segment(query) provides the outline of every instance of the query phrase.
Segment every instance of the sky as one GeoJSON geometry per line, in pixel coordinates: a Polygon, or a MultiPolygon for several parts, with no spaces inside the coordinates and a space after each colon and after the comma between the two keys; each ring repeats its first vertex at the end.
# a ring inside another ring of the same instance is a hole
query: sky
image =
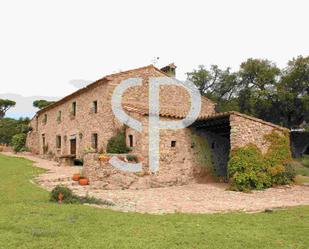
{"type": "Polygon", "coordinates": [[[275,62],[279,67],[284,67],[288,60],[299,55],[309,56],[308,8],[309,1],[305,0],[232,0],[222,0],[210,1],[206,0],[176,1],[171,0],[141,1],[137,0],[123,1],[118,0],[108,1],[89,0],[85,1],[55,0],[51,1],[33,0],[21,1],[0,1],[0,94],[17,94],[25,97],[36,96],[62,97],[74,91],[85,83],[89,83],[108,74],[152,64],[155,57],[159,57],[155,66],[162,67],[174,61],[177,66],[177,77],[181,80],[185,79],[185,73],[191,71],[202,63],[207,66],[214,64],[236,70],[242,62],[249,58],[266,58],[275,62]]]}

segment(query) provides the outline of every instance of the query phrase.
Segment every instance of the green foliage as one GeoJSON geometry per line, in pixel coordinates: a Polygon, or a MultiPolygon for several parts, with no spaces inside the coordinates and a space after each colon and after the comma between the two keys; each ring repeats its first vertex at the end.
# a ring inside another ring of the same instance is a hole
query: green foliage
{"type": "Polygon", "coordinates": [[[0,119],[4,117],[7,111],[11,108],[15,106],[16,102],[11,100],[5,99],[0,99],[0,119]]]}
{"type": "Polygon", "coordinates": [[[27,135],[24,133],[21,133],[14,135],[12,139],[11,144],[15,152],[20,152],[26,150],[26,141],[27,135]]]}
{"type": "Polygon", "coordinates": [[[201,165],[201,167],[205,168],[205,173],[209,173],[213,174],[214,172],[214,168],[212,159],[212,155],[210,147],[206,137],[202,137],[195,134],[192,134],[192,146],[197,159],[199,164],[201,165]]]}
{"type": "Polygon", "coordinates": [[[192,81],[198,88],[203,95],[217,102],[218,111],[228,111],[233,110],[242,112],[270,122],[290,128],[298,127],[305,121],[309,124],[309,57],[304,57],[300,56],[289,61],[286,68],[280,69],[272,62],[268,60],[256,59],[251,58],[241,64],[239,70],[235,72],[231,72],[229,68],[224,71],[217,66],[213,65],[208,69],[204,66],[199,66],[197,70],[187,73],[188,79],[192,81]]]}
{"type": "Polygon", "coordinates": [[[107,149],[106,148],[107,153],[111,153],[118,154],[127,153],[131,151],[131,150],[126,144],[125,132],[121,131],[120,130],[117,134],[108,140],[107,149]]]}
{"type": "Polygon", "coordinates": [[[281,135],[277,132],[273,132],[265,136],[266,141],[270,144],[269,148],[267,152],[264,157],[265,164],[267,165],[267,171],[272,177],[272,184],[276,184],[280,185],[289,183],[293,177],[289,179],[290,173],[290,168],[289,164],[292,159],[290,147],[290,141],[289,134],[281,135]]]}
{"type": "Polygon", "coordinates": [[[33,102],[33,106],[40,109],[43,109],[49,105],[53,104],[54,103],[56,102],[54,101],[41,100],[37,100],[33,102]]]}
{"type": "Polygon", "coordinates": [[[3,144],[10,144],[12,139],[14,135],[21,133],[27,133],[29,129],[28,124],[29,124],[29,120],[28,118],[22,119],[17,120],[9,118],[2,118],[4,119],[0,119],[0,143],[3,144]]]}
{"type": "Polygon", "coordinates": [[[84,203],[91,204],[104,205],[108,206],[112,206],[115,204],[111,202],[106,200],[101,200],[94,197],[91,197],[87,195],[83,197],[80,197],[74,194],[68,187],[62,185],[58,185],[51,191],[50,196],[50,201],[53,202],[58,202],[60,193],[62,194],[62,203],[69,204],[86,204],[84,203]]]}
{"type": "Polygon", "coordinates": [[[62,202],[65,203],[72,203],[74,202],[76,198],[71,189],[70,189],[66,187],[61,185],[58,185],[51,191],[50,196],[50,201],[54,202],[58,202],[59,200],[59,196],[61,192],[62,195],[62,202]]]}
{"type": "Polygon", "coordinates": [[[253,144],[246,145],[247,146],[231,151],[230,159],[228,165],[228,172],[231,184],[231,189],[239,191],[248,191],[252,189],[261,189],[266,188],[271,186],[271,177],[267,174],[265,165],[263,161],[263,156],[260,150],[253,144]]]}
{"type": "Polygon", "coordinates": [[[300,161],[303,165],[305,167],[309,168],[309,155],[303,155],[301,159],[300,157],[300,161]]]}
{"type": "Polygon", "coordinates": [[[291,159],[291,156],[288,133],[281,136],[278,132],[274,131],[270,134],[265,136],[266,141],[269,143],[269,149],[264,156],[261,151],[257,146],[250,144],[244,147],[233,150],[230,154],[230,159],[228,165],[228,172],[231,184],[231,189],[239,191],[249,191],[253,189],[263,189],[275,185],[289,184],[295,176],[295,171],[290,163],[291,159]]]}
{"type": "Polygon", "coordinates": [[[128,154],[126,157],[129,162],[136,162],[137,164],[138,160],[138,157],[136,155],[128,154]]]}

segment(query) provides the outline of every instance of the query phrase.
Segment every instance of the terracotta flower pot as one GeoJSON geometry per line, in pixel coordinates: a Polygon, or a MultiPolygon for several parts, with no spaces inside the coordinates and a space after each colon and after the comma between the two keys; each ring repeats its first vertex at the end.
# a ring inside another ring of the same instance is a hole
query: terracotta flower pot
{"type": "Polygon", "coordinates": [[[73,175],[72,180],[75,181],[79,181],[80,177],[80,174],[78,173],[74,174],[73,175]]]}
{"type": "Polygon", "coordinates": [[[88,185],[89,185],[89,180],[86,178],[80,178],[79,180],[79,184],[83,186],[88,185]]]}
{"type": "Polygon", "coordinates": [[[109,158],[111,157],[107,156],[103,155],[105,156],[101,156],[100,155],[99,160],[103,162],[107,162],[111,159],[109,158]]]}
{"type": "Polygon", "coordinates": [[[143,162],[145,160],[143,159],[145,158],[141,157],[136,158],[138,159],[138,162],[143,162]]]}

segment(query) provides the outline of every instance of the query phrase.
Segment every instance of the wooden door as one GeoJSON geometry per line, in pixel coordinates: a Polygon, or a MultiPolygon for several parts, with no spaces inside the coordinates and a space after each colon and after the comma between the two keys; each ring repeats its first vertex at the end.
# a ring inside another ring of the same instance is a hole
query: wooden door
{"type": "Polygon", "coordinates": [[[70,154],[72,155],[76,155],[76,139],[71,139],[70,142],[70,154]]]}

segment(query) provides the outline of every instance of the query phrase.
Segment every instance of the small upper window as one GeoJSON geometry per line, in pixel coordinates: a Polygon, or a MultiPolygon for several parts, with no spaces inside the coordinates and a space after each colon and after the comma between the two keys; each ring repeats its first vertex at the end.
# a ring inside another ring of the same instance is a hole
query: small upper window
{"type": "Polygon", "coordinates": [[[171,147],[176,147],[176,141],[171,141],[171,147]]]}
{"type": "Polygon", "coordinates": [[[215,142],[212,142],[212,147],[211,145],[212,149],[215,149],[215,142]]]}
{"type": "Polygon", "coordinates": [[[59,149],[61,148],[61,137],[62,136],[58,135],[56,137],[56,148],[59,149]]]}
{"type": "Polygon", "coordinates": [[[93,108],[93,113],[97,113],[98,109],[98,102],[97,101],[93,101],[92,105],[93,103],[92,110],[93,108]]]}
{"type": "Polygon", "coordinates": [[[98,135],[99,134],[96,133],[92,134],[92,142],[91,140],[92,144],[92,148],[96,150],[98,149],[98,135]]]}
{"type": "Polygon", "coordinates": [[[48,114],[44,114],[44,116],[43,123],[47,123],[48,116],[46,115],[48,114]]]}
{"type": "Polygon", "coordinates": [[[133,135],[129,135],[129,147],[133,147],[133,135]]]}
{"type": "Polygon", "coordinates": [[[62,116],[62,112],[60,111],[58,111],[57,120],[59,123],[61,120],[62,116]]]}
{"type": "Polygon", "coordinates": [[[73,116],[76,116],[76,102],[73,102],[72,104],[72,108],[71,112],[73,116]]]}

